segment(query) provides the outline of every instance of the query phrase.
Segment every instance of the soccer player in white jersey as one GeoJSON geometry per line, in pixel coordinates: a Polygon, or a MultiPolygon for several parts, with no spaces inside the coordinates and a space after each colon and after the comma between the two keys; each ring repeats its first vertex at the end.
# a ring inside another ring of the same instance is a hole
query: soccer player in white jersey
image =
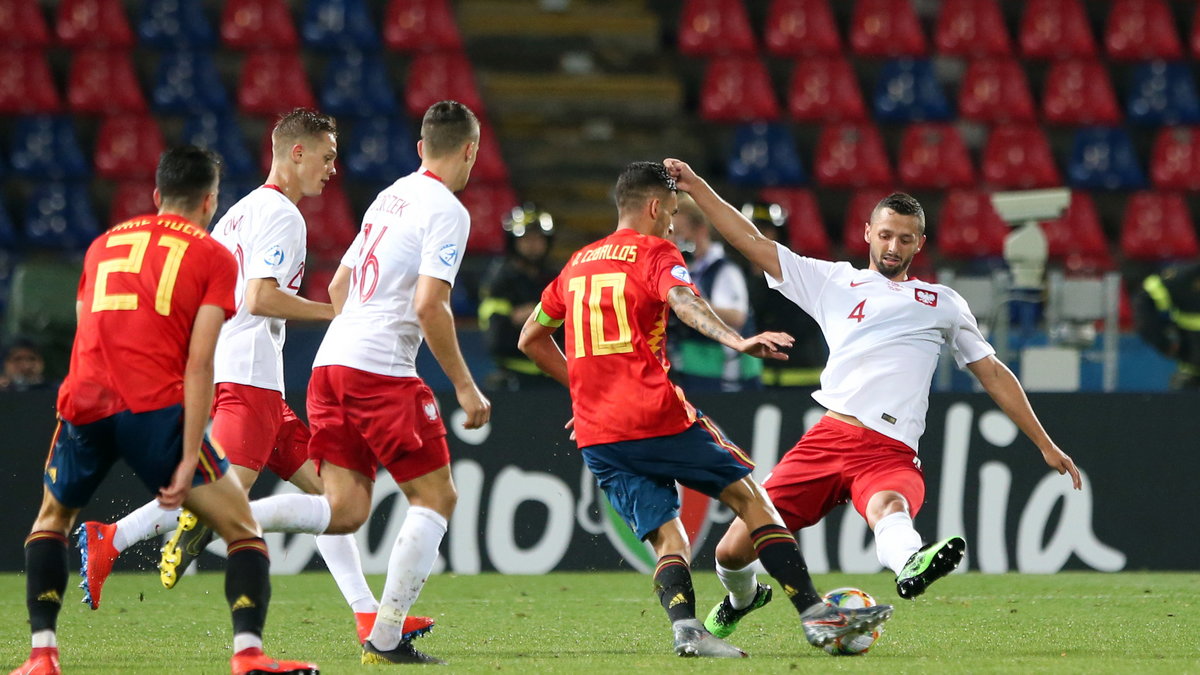
{"type": "MultiPolygon", "coordinates": [[[[965,541],[958,535],[924,546],[911,521],[924,501],[924,481],[917,453],[918,440],[924,431],[930,385],[942,344],[947,345],[959,366],[969,369],[996,403],[1038,447],[1046,464],[1061,474],[1069,474],[1076,490],[1082,487],[1080,473],[1072,459],[1053,442],[1034,413],[1019,382],[984,339],[964,300],[951,288],[910,278],[907,273],[913,258],[926,242],[923,210],[916,200],[901,192],[884,198],[874,209],[863,233],[870,249],[868,270],[800,256],[766,237],[681,160],[668,159],[663,162],[681,190],[689,192],[724,238],[767,274],[767,283],[816,319],[831,350],[814,399],[828,410],[824,417],[788,451],[763,484],[788,528],[795,531],[816,523],[835,506],[849,500],[874,530],[878,560],[896,573],[897,593],[911,599],[957,567],[965,552],[965,541]]],[[[742,617],[765,604],[768,588],[758,583],[752,565],[755,555],[744,525],[735,520],[717,547],[717,572],[729,594],[709,615],[705,627],[718,636],[730,635],[742,617]]]]}

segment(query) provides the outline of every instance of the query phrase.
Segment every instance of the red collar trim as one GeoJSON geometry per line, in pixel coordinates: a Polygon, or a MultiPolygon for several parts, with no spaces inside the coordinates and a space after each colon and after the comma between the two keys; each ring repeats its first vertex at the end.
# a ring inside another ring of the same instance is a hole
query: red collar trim
{"type": "Polygon", "coordinates": [[[265,184],[261,186],[267,189],[271,189],[276,191],[282,194],[286,195],[280,186],[273,184],[265,184]]]}
{"type": "Polygon", "coordinates": [[[443,179],[428,169],[425,169],[422,173],[422,175],[430,177],[440,182],[444,183],[443,179]]]}

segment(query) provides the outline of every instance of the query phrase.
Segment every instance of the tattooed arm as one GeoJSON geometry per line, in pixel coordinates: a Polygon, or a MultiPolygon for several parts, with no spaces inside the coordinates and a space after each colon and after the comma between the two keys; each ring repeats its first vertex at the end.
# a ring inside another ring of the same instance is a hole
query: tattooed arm
{"type": "Polygon", "coordinates": [[[668,292],[668,301],[675,314],[686,324],[707,337],[739,352],[760,358],[771,358],[785,361],[789,357],[779,349],[790,348],[795,341],[789,334],[777,332],[766,332],[747,338],[743,338],[716,315],[710,305],[686,286],[676,286],[668,292]]]}

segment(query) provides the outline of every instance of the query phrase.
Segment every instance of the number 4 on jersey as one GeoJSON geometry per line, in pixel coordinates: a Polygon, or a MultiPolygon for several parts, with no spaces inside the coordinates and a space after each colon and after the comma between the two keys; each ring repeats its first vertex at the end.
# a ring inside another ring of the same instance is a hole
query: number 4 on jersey
{"type": "Polygon", "coordinates": [[[854,319],[860,323],[865,317],[865,304],[866,300],[864,299],[857,304],[848,316],[847,318],[854,319]]]}

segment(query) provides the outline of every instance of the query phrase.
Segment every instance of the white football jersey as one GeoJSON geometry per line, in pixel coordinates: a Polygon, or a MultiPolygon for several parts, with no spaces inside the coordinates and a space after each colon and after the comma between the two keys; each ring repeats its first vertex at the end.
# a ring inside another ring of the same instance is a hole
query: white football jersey
{"type": "Polygon", "coordinates": [[[364,215],[362,227],[340,263],[352,270],[349,294],[342,311],[333,320],[314,359],[314,366],[340,365],[387,376],[416,376],[415,360],[423,338],[413,304],[419,274],[453,283],[461,264],[469,232],[469,214],[463,205],[441,181],[424,171],[403,177],[381,192],[364,215]]]}
{"type": "Polygon", "coordinates": [[[238,264],[238,274],[235,298],[237,314],[223,325],[216,347],[214,369],[215,381],[242,384],[284,392],[282,349],[285,341],[285,320],[252,315],[246,308],[245,295],[247,279],[275,279],[283,292],[294,295],[298,293],[304,272],[306,252],[306,224],[295,204],[276,188],[263,186],[252,191],[233,206],[213,229],[212,236],[232,252],[238,264]]]}
{"type": "Polygon", "coordinates": [[[821,327],[831,354],[821,376],[821,387],[812,397],[829,410],[856,417],[863,425],[916,449],[924,430],[930,387],[942,344],[947,344],[960,368],[996,352],[983,337],[964,299],[948,286],[911,279],[901,282],[891,281],[876,271],[856,269],[846,262],[829,262],[800,256],[777,243],[782,281],[766,275],[767,283],[812,316],[821,327]]]}

